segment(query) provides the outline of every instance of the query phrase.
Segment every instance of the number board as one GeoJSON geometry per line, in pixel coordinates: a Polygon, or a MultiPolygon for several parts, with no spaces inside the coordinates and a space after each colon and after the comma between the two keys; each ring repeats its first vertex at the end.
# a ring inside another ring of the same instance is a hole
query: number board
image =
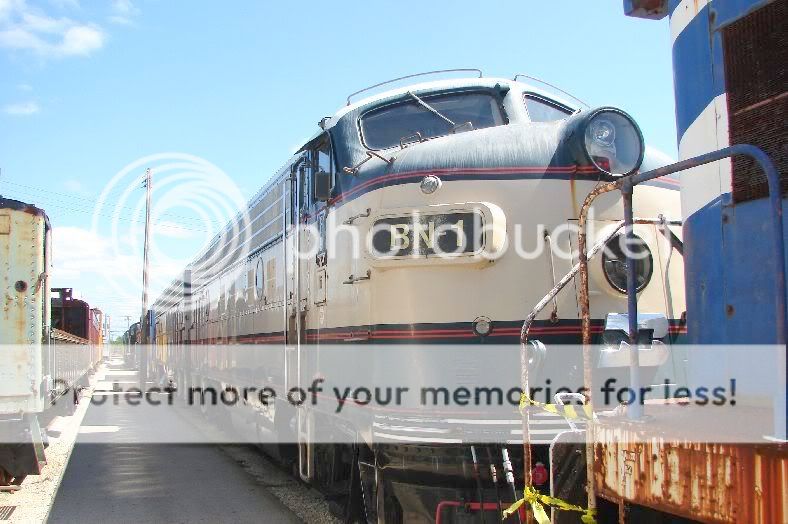
{"type": "Polygon", "coordinates": [[[380,218],[373,224],[371,245],[374,256],[381,258],[454,256],[479,252],[484,246],[483,216],[479,212],[456,212],[436,214],[414,214],[403,216],[380,218]]]}

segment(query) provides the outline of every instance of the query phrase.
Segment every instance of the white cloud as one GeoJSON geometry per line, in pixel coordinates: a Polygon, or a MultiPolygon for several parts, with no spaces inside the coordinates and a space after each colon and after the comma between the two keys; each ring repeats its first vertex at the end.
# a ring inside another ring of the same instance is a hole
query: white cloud
{"type": "Polygon", "coordinates": [[[105,39],[104,33],[99,28],[88,26],[75,26],[67,29],[63,35],[62,41],[59,47],[59,51],[64,55],[85,55],[89,54],[93,51],[102,47],[105,39]]]}
{"type": "Polygon", "coordinates": [[[139,14],[139,9],[129,0],[114,0],[111,9],[112,13],[108,18],[110,22],[123,25],[133,25],[133,18],[139,14]]]}
{"type": "Polygon", "coordinates": [[[21,83],[16,86],[19,91],[21,91],[28,92],[33,90],[33,88],[30,84],[21,83]]]}
{"type": "Polygon", "coordinates": [[[130,0],[115,0],[113,3],[113,9],[117,14],[131,15],[135,14],[139,11],[133,4],[130,0]]]}
{"type": "MultiPolygon", "coordinates": [[[[142,234],[137,228],[124,229],[116,233],[117,238],[89,229],[55,224],[52,231],[53,247],[53,258],[52,287],[71,287],[77,295],[85,297],[92,307],[97,307],[114,316],[139,314],[142,278],[142,234]]],[[[180,259],[170,259],[159,256],[154,248],[150,264],[150,286],[149,295],[151,304],[172,280],[180,275],[186,263],[180,259]]],[[[164,236],[157,224],[155,231],[155,236],[164,236]]],[[[122,327],[125,331],[125,320],[122,327]]]]}
{"type": "MultiPolygon", "coordinates": [[[[77,227],[57,226],[53,228],[53,274],[54,278],[62,281],[66,279],[78,279],[82,277],[96,276],[107,271],[114,275],[121,276],[137,269],[139,265],[130,257],[114,256],[109,241],[91,231],[77,227]]],[[[70,287],[79,287],[75,285],[70,287]]]]}
{"type": "Polygon", "coordinates": [[[78,296],[84,297],[91,305],[111,314],[120,313],[130,305],[137,305],[141,290],[141,257],[116,253],[109,239],[84,228],[55,225],[52,232],[53,244],[53,265],[51,287],[71,287],[78,296]]]}
{"type": "Polygon", "coordinates": [[[26,102],[11,104],[4,106],[3,111],[7,114],[17,116],[26,116],[34,114],[39,112],[40,108],[36,102],[30,101],[26,102]]]}
{"type": "Polygon", "coordinates": [[[25,0],[0,0],[0,47],[20,51],[29,51],[44,57],[58,57],[87,55],[103,47],[106,37],[104,31],[96,24],[79,22],[66,17],[52,17],[39,8],[29,6],[25,0]]]}
{"type": "Polygon", "coordinates": [[[10,15],[11,11],[17,3],[15,0],[0,0],[0,23],[7,19],[10,15]]]}

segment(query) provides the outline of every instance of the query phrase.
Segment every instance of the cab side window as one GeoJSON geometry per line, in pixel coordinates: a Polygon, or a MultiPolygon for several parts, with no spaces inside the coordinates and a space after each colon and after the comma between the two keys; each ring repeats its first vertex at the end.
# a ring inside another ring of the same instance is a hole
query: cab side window
{"type": "Polygon", "coordinates": [[[312,175],[309,182],[311,191],[311,202],[314,204],[319,200],[318,195],[321,191],[333,191],[335,179],[334,159],[332,151],[330,139],[326,132],[314,145],[310,150],[310,159],[312,175]],[[321,178],[315,175],[318,173],[326,173],[328,177],[321,178]]]}
{"type": "Polygon", "coordinates": [[[529,94],[524,94],[524,101],[529,117],[532,122],[549,122],[558,121],[567,118],[572,112],[572,110],[556,102],[544,98],[529,94]]]}
{"type": "Polygon", "coordinates": [[[327,137],[320,145],[316,152],[317,168],[329,173],[333,174],[332,159],[330,144],[327,137]]]}

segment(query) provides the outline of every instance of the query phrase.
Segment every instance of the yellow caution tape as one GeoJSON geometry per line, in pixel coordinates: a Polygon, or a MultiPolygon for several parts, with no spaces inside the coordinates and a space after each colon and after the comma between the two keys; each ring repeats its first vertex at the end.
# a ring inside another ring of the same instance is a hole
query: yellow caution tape
{"type": "MultiPolygon", "coordinates": [[[[533,486],[526,486],[523,496],[502,513],[504,520],[518,510],[524,504],[530,504],[534,518],[538,524],[550,524],[550,519],[545,510],[545,506],[554,507],[560,510],[582,512],[581,519],[582,524],[596,524],[595,509],[587,509],[580,506],[571,504],[561,499],[539,493],[533,486]]],[[[521,413],[529,406],[538,407],[544,411],[558,415],[570,420],[584,419],[593,420],[594,413],[591,405],[575,406],[571,405],[551,404],[540,403],[523,394],[520,399],[519,408],[521,413]]]]}
{"type": "Polygon", "coordinates": [[[593,509],[588,509],[568,503],[560,499],[539,493],[533,486],[527,486],[524,491],[524,496],[513,504],[503,512],[503,519],[505,519],[518,510],[524,504],[530,504],[534,518],[538,524],[550,524],[550,519],[547,514],[544,506],[551,506],[563,511],[574,511],[583,513],[580,520],[584,524],[596,524],[595,513],[597,512],[593,509]]]}
{"type": "Polygon", "coordinates": [[[541,403],[532,399],[523,393],[520,398],[519,409],[521,413],[528,405],[538,407],[544,411],[558,415],[570,420],[579,420],[577,419],[593,420],[593,410],[590,404],[580,406],[556,404],[547,404],[541,403]]]}

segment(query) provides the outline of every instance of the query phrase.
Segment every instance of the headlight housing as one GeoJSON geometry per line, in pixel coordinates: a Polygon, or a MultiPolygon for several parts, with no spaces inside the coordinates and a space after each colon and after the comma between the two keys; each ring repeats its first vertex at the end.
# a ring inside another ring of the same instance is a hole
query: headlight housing
{"type": "MultiPolygon", "coordinates": [[[[602,256],[602,268],[606,279],[613,288],[622,293],[626,293],[627,269],[625,253],[627,252],[627,240],[625,234],[619,234],[610,239],[605,246],[602,256]]],[[[647,243],[640,237],[634,234],[632,243],[628,246],[636,269],[636,291],[639,292],[649,284],[653,273],[653,257],[647,243]]]]}
{"type": "Polygon", "coordinates": [[[569,134],[576,154],[583,163],[592,165],[604,173],[621,176],[631,174],[638,170],[643,160],[645,145],[641,131],[631,116],[621,110],[610,107],[602,107],[586,113],[580,113],[569,123],[570,129],[569,134]]]}

